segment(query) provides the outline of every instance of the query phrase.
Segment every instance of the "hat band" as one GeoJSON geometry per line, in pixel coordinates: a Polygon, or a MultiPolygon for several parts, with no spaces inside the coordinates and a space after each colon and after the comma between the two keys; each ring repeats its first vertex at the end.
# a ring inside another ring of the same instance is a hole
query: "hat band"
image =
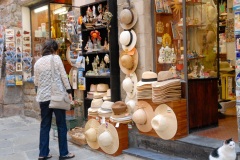
{"type": "Polygon", "coordinates": [[[130,30],[128,30],[130,34],[130,40],[128,44],[125,46],[129,47],[130,46],[132,42],[133,36],[130,30]]]}
{"type": "Polygon", "coordinates": [[[157,81],[157,78],[144,79],[142,77],[142,82],[146,82],[157,81]]]}

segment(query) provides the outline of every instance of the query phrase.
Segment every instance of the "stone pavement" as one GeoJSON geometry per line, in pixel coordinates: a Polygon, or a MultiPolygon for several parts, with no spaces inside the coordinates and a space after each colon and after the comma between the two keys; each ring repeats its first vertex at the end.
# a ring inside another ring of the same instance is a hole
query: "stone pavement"
{"type": "MultiPolygon", "coordinates": [[[[37,160],[38,156],[39,133],[40,121],[33,118],[27,117],[14,116],[12,117],[4,118],[0,118],[0,160],[37,160]]],[[[86,145],[80,146],[73,144],[69,141],[69,151],[74,153],[77,156],[71,160],[142,160],[141,158],[135,157],[129,155],[123,154],[116,157],[113,157],[103,153],[96,150],[93,150],[86,145]]],[[[58,144],[57,139],[51,132],[50,146],[51,154],[54,156],[49,160],[58,160],[58,144]]]]}

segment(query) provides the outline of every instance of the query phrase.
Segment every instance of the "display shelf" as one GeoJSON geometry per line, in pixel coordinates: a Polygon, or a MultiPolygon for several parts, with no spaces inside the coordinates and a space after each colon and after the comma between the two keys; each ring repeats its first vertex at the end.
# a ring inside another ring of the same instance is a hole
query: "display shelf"
{"type": "Polygon", "coordinates": [[[110,52],[106,50],[107,51],[99,51],[87,52],[83,52],[82,55],[86,55],[97,54],[104,54],[105,53],[106,54],[110,52]]]}
{"type": "MultiPolygon", "coordinates": [[[[186,6],[188,6],[201,5],[206,4],[206,2],[196,2],[188,1],[190,2],[186,2],[186,6]]],[[[183,3],[182,2],[174,3],[176,2],[170,4],[173,5],[183,5],[183,3]]]]}
{"type": "Polygon", "coordinates": [[[174,14],[172,13],[167,13],[163,12],[159,13],[157,12],[156,14],[158,15],[171,16],[174,14]]]}
{"type": "Polygon", "coordinates": [[[189,25],[189,24],[185,27],[189,28],[198,27],[203,27],[207,25],[203,24],[195,24],[189,25]]]}
{"type": "Polygon", "coordinates": [[[200,57],[188,58],[188,60],[196,60],[205,58],[205,55],[204,57],[200,57]]]}
{"type": "Polygon", "coordinates": [[[95,26],[94,28],[94,26],[91,28],[82,29],[82,32],[90,31],[95,30],[106,29],[106,26],[95,26]]]}
{"type": "Polygon", "coordinates": [[[100,75],[94,76],[90,76],[86,75],[85,78],[110,78],[110,74],[109,76],[98,76],[100,75]]]}

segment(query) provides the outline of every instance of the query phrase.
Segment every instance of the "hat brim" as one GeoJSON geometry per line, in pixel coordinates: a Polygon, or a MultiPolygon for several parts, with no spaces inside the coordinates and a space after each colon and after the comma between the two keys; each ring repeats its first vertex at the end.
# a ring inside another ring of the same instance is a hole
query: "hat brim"
{"type": "Polygon", "coordinates": [[[136,96],[137,88],[137,84],[138,80],[137,82],[137,77],[135,72],[131,73],[130,75],[126,75],[125,79],[126,78],[129,77],[132,81],[134,86],[132,92],[126,92],[127,96],[130,98],[134,98],[135,94],[136,96]]]}
{"type": "Polygon", "coordinates": [[[103,132],[108,131],[111,135],[113,140],[111,144],[112,145],[106,146],[104,146],[98,142],[100,147],[104,152],[109,154],[113,154],[118,150],[119,146],[119,138],[118,133],[116,129],[112,124],[108,123],[106,124],[104,124],[100,125],[98,129],[98,133],[97,136],[99,137],[103,132]],[[107,128],[106,126],[107,125],[107,128]]]}
{"type": "Polygon", "coordinates": [[[160,114],[161,115],[162,115],[167,118],[168,127],[165,130],[161,131],[155,130],[155,131],[158,135],[161,138],[165,140],[168,140],[174,137],[177,131],[177,120],[176,116],[174,112],[169,106],[165,104],[162,104],[158,106],[155,110],[155,116],[160,114]]]}
{"type": "Polygon", "coordinates": [[[121,62],[121,58],[123,55],[127,55],[127,52],[123,51],[121,53],[119,59],[119,64],[120,68],[124,74],[128,75],[132,73],[136,70],[138,63],[138,52],[136,49],[135,52],[133,55],[129,55],[132,56],[133,60],[133,65],[132,69],[128,69],[124,67],[123,66],[121,62]]]}
{"type": "Polygon", "coordinates": [[[138,110],[139,109],[143,109],[145,111],[147,119],[145,124],[139,124],[135,122],[136,125],[138,129],[142,132],[148,132],[152,130],[152,128],[151,121],[154,116],[154,112],[152,106],[148,103],[145,101],[138,101],[137,104],[134,109],[134,112],[138,110]]]}
{"type": "Polygon", "coordinates": [[[122,23],[121,22],[119,19],[120,23],[120,24],[123,29],[128,29],[126,30],[133,28],[133,26],[137,23],[138,17],[137,11],[136,11],[135,7],[132,7],[131,10],[133,14],[133,20],[130,24],[126,24],[122,23]]]}
{"type": "Polygon", "coordinates": [[[122,49],[126,52],[131,51],[135,46],[137,41],[137,37],[135,31],[131,29],[131,31],[130,31],[132,34],[132,41],[130,45],[128,46],[120,44],[122,45],[122,49]]]}
{"type": "MultiPolygon", "coordinates": [[[[88,121],[85,126],[85,131],[86,131],[91,128],[93,128],[97,130],[100,125],[100,124],[97,120],[93,119],[92,119],[88,120],[88,121]]],[[[87,144],[93,149],[98,149],[99,147],[98,141],[92,142],[93,141],[88,141],[86,137],[87,144]]]]}

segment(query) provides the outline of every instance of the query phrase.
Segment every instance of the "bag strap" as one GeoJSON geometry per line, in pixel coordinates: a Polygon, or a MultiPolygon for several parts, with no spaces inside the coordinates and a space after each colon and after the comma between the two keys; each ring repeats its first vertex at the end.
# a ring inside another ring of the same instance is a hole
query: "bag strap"
{"type": "Polygon", "coordinates": [[[54,67],[55,69],[54,62],[54,56],[52,54],[51,63],[51,76],[52,74],[51,80],[53,84],[54,81],[54,67]]]}

